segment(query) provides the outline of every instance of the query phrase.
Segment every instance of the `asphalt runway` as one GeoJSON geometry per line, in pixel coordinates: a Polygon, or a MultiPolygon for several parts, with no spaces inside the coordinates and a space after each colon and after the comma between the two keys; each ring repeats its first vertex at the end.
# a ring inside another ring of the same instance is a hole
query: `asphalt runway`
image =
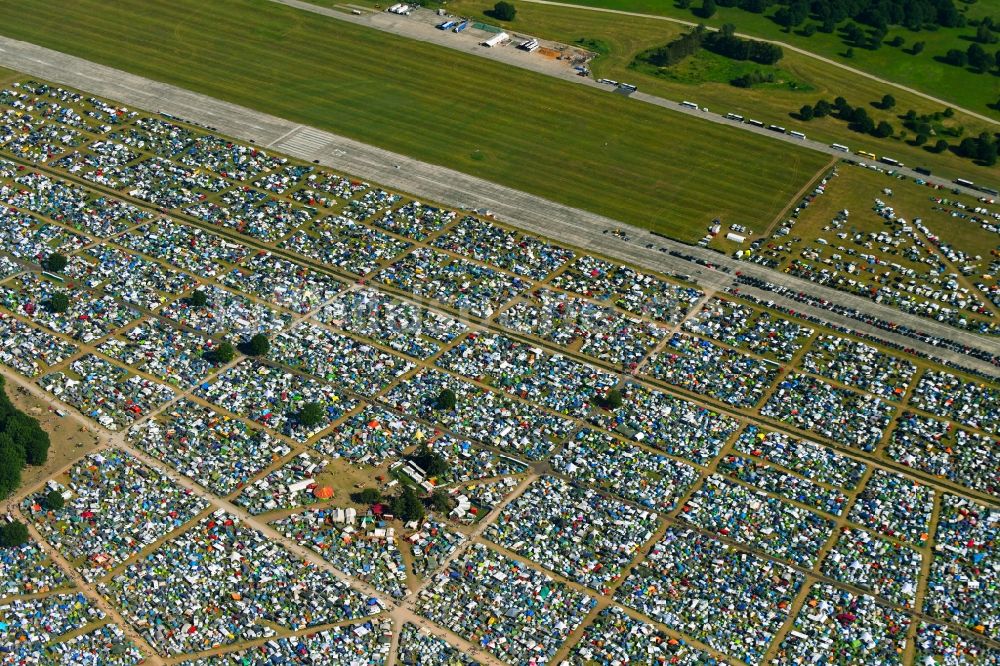
{"type": "MultiPolygon", "coordinates": [[[[557,240],[656,271],[687,274],[706,287],[720,290],[731,284],[736,271],[863,312],[874,317],[994,354],[1000,354],[1000,341],[993,340],[756,265],[745,263],[706,249],[675,242],[609,218],[558,203],[324,131],[34,45],[0,36],[0,66],[96,94],[131,106],[167,114],[267,148],[322,165],[450,207],[490,210],[498,220],[557,240]],[[677,251],[728,269],[731,273],[704,268],[687,260],[671,256],[658,248],[677,251]],[[631,238],[627,242],[605,231],[620,228],[631,238]]],[[[928,344],[817,308],[795,303],[795,310],[924,352],[944,360],[1000,377],[1000,369],[976,358],[928,344]]],[[[754,295],[781,300],[760,291],[754,295]]]]}

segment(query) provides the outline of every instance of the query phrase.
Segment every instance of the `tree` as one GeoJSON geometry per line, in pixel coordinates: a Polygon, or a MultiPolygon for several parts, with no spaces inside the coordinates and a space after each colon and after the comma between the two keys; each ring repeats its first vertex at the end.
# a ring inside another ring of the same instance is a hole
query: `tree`
{"type": "Polygon", "coordinates": [[[848,41],[853,44],[858,45],[862,43],[865,37],[864,31],[855,23],[851,22],[844,28],[845,35],[848,41]]]}
{"type": "Polygon", "coordinates": [[[404,486],[402,492],[393,500],[391,508],[394,515],[405,522],[424,519],[425,513],[425,508],[414,490],[409,486],[404,486]]]}
{"type": "Polygon", "coordinates": [[[431,497],[430,504],[432,509],[437,512],[445,515],[451,511],[452,503],[448,493],[442,490],[435,490],[431,497]]]}
{"type": "Polygon", "coordinates": [[[896,48],[901,47],[905,43],[905,39],[900,35],[896,35],[893,39],[886,43],[890,46],[896,48]]]}
{"type": "Polygon", "coordinates": [[[977,29],[976,35],[976,39],[979,43],[986,44],[992,44],[997,42],[997,37],[990,28],[990,24],[985,22],[981,22],[977,29]]]}
{"type": "Polygon", "coordinates": [[[806,37],[810,37],[816,33],[817,29],[817,25],[813,23],[809,23],[802,28],[802,34],[806,37]]]}
{"type": "Polygon", "coordinates": [[[934,147],[934,152],[939,153],[945,152],[949,147],[949,145],[947,141],[943,139],[939,139],[936,143],[934,147]]]}
{"type": "Polygon", "coordinates": [[[60,510],[65,506],[65,501],[62,494],[56,490],[53,490],[45,495],[45,505],[49,510],[56,511],[60,510]]]}
{"type": "Polygon", "coordinates": [[[445,388],[440,392],[435,401],[435,406],[437,410],[448,411],[452,410],[456,407],[457,401],[455,392],[449,388],[445,388]]]}
{"type": "Polygon", "coordinates": [[[813,109],[815,117],[824,117],[829,115],[831,111],[831,106],[829,102],[824,99],[817,102],[813,109]]]}
{"type": "Polygon", "coordinates": [[[382,496],[378,489],[372,488],[364,488],[358,492],[351,494],[351,500],[359,504],[370,505],[381,502],[382,496]]]}
{"type": "Polygon", "coordinates": [[[974,43],[968,46],[966,54],[968,64],[973,68],[981,72],[987,70],[993,63],[993,58],[987,54],[980,44],[974,43]]]}
{"type": "Polygon", "coordinates": [[[59,253],[50,253],[45,259],[42,265],[45,270],[51,272],[61,272],[66,266],[68,261],[66,257],[59,253]]]}
{"type": "Polygon", "coordinates": [[[247,345],[247,354],[253,356],[264,356],[269,352],[270,344],[268,337],[262,333],[258,333],[251,337],[247,345]]]}
{"type": "Polygon", "coordinates": [[[22,523],[17,521],[0,525],[0,547],[4,547],[11,548],[20,546],[28,542],[29,538],[29,534],[26,526],[22,523]]]}
{"type": "Polygon", "coordinates": [[[63,292],[57,292],[52,294],[47,303],[48,309],[55,313],[63,313],[67,311],[69,306],[69,300],[67,294],[63,292]]]}
{"type": "Polygon", "coordinates": [[[882,138],[888,137],[892,135],[894,130],[892,126],[889,122],[885,121],[880,121],[873,131],[874,136],[882,138]]]}
{"type": "Polygon", "coordinates": [[[882,99],[880,104],[880,108],[887,110],[894,108],[896,104],[895,98],[890,94],[885,94],[882,99]]]}
{"type": "Polygon", "coordinates": [[[214,350],[212,356],[214,361],[223,364],[231,362],[235,356],[236,351],[234,346],[229,341],[224,341],[214,350]]]}
{"type": "Polygon", "coordinates": [[[998,70],[1000,70],[1000,50],[998,50],[995,54],[994,58],[995,62],[995,65],[998,70]]]}
{"type": "Polygon", "coordinates": [[[950,49],[944,58],[946,63],[963,68],[967,63],[968,59],[966,53],[958,49],[950,49]]]}
{"type": "Polygon", "coordinates": [[[707,19],[710,18],[717,12],[717,5],[715,0],[703,0],[702,5],[698,12],[699,17],[707,19]]]}
{"type": "Polygon", "coordinates": [[[943,111],[942,113],[943,117],[948,118],[950,118],[954,116],[954,109],[950,107],[946,107],[943,111]]]}
{"type": "Polygon", "coordinates": [[[429,477],[436,477],[444,474],[448,471],[449,466],[444,456],[432,450],[426,442],[421,444],[411,457],[414,463],[426,472],[429,477]]]}
{"type": "Polygon", "coordinates": [[[510,2],[502,0],[495,4],[492,13],[492,17],[502,21],[513,21],[516,15],[516,7],[510,2]]]}
{"type": "Polygon", "coordinates": [[[194,307],[204,307],[208,301],[208,296],[204,290],[199,289],[194,291],[188,299],[189,304],[194,307]]]}
{"type": "Polygon", "coordinates": [[[608,391],[603,402],[607,409],[615,410],[621,407],[623,402],[623,397],[621,389],[615,388],[608,391]]]}
{"type": "Polygon", "coordinates": [[[311,428],[316,426],[323,422],[326,415],[326,411],[320,403],[316,402],[308,402],[302,407],[297,416],[298,422],[306,428],[311,428]]]}
{"type": "Polygon", "coordinates": [[[811,120],[814,116],[814,108],[810,105],[806,104],[801,107],[799,111],[799,117],[803,120],[807,121],[811,120]]]}
{"type": "Polygon", "coordinates": [[[854,52],[853,48],[848,48],[845,53],[843,57],[850,59],[854,57],[854,52]]]}
{"type": "Polygon", "coordinates": [[[929,139],[928,135],[923,133],[919,133],[915,136],[914,141],[915,145],[920,146],[926,144],[929,139]]]}

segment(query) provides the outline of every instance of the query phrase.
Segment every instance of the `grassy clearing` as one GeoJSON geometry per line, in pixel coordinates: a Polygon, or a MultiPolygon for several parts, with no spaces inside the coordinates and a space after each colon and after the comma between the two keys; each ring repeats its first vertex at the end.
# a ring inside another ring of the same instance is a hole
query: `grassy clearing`
{"type": "MultiPolygon", "coordinates": [[[[637,85],[644,91],[671,99],[689,99],[718,112],[732,112],[803,131],[810,137],[829,143],[835,142],[884,155],[891,155],[907,164],[927,166],[939,175],[991,181],[983,176],[988,170],[949,152],[937,154],[908,143],[914,136],[910,131],[905,139],[897,135],[903,128],[899,117],[911,108],[921,113],[932,113],[943,109],[916,95],[878,83],[864,77],[806,56],[787,51],[777,66],[786,77],[802,86],[798,88],[771,84],[742,90],[731,85],[722,68],[699,72],[706,54],[699,54],[695,63],[682,62],[675,70],[677,76],[660,76],[633,68],[631,64],[637,53],[669,42],[688,29],[684,26],[645,18],[616,15],[563,7],[519,3],[517,17],[511,28],[587,48],[579,40],[600,42],[607,50],[592,64],[595,76],[628,81],[637,85]],[[832,102],[837,96],[843,96],[855,106],[866,105],[875,123],[885,119],[896,128],[897,137],[881,139],[851,131],[843,121],[827,118],[803,122],[791,117],[803,104],[813,104],[822,97],[832,102]],[[871,105],[889,92],[898,100],[895,109],[886,111],[871,105]],[[694,77],[699,74],[705,75],[700,81],[694,77]]],[[[489,0],[449,0],[446,6],[454,14],[484,19],[483,10],[493,6],[489,0]]],[[[957,112],[949,122],[964,128],[965,136],[976,136],[983,130],[995,130],[995,126],[957,112]]],[[[745,63],[732,63],[737,67],[753,67],[745,63]]]]}
{"type": "Polygon", "coordinates": [[[510,186],[689,240],[698,238],[714,216],[759,228],[771,219],[824,162],[824,156],[541,75],[260,0],[202,3],[195,0],[142,2],[133,0],[110,6],[97,0],[17,2],[0,1],[9,10],[2,33],[322,128],[510,186]]]}
{"type": "Polygon", "coordinates": [[[637,71],[678,83],[694,85],[705,83],[716,83],[727,84],[739,77],[757,72],[771,76],[775,80],[754,85],[755,90],[791,90],[801,92],[810,92],[816,90],[810,85],[796,80],[789,74],[776,66],[766,66],[746,61],[738,61],[704,50],[702,50],[681,62],[669,67],[658,67],[642,62],[633,62],[632,67],[637,71]]]}
{"type": "MultiPolygon", "coordinates": [[[[943,56],[949,49],[956,48],[965,51],[970,43],[967,38],[976,32],[972,27],[913,32],[899,26],[890,30],[885,42],[899,36],[905,40],[902,47],[883,46],[875,51],[855,47],[853,59],[844,57],[847,48],[840,33],[826,34],[819,31],[809,38],[795,31],[788,33],[770,18],[776,8],[763,15],[732,8],[719,7],[712,19],[703,20],[691,9],[679,9],[672,0],[561,0],[567,3],[665,16],[718,27],[726,23],[736,24],[738,32],[784,42],[884,78],[952,102],[988,116],[1000,119],[1000,110],[988,106],[996,103],[1000,88],[997,76],[990,74],[976,74],[971,71],[937,62],[934,56],[943,56]],[[909,47],[918,40],[927,43],[924,51],[916,56],[909,54],[909,47]]],[[[969,19],[1000,15],[1000,0],[981,0],[974,4],[956,3],[969,19]]],[[[996,45],[987,45],[986,49],[992,53],[996,45]]],[[[526,8],[523,2],[518,8],[519,14],[526,8]]],[[[693,2],[693,8],[701,7],[701,2],[693,2]]],[[[810,18],[806,23],[817,23],[810,18]]]]}

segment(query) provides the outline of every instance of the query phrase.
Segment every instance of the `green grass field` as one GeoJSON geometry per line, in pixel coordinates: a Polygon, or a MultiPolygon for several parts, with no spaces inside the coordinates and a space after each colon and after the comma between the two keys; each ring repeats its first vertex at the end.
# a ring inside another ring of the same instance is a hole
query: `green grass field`
{"type": "MultiPolygon", "coordinates": [[[[844,57],[847,47],[838,33],[828,34],[817,32],[809,38],[794,32],[788,33],[770,18],[776,7],[763,15],[732,8],[719,7],[717,13],[709,20],[700,19],[692,9],[679,9],[672,0],[559,0],[573,4],[666,16],[718,27],[725,23],[735,23],[739,32],[764,38],[781,41],[954,103],[979,113],[1000,119],[1000,110],[986,106],[996,104],[1000,95],[1000,79],[992,73],[980,74],[938,62],[933,58],[944,55],[951,48],[966,50],[970,42],[965,38],[975,34],[975,27],[913,31],[900,27],[891,28],[885,41],[898,35],[906,41],[898,49],[885,45],[874,51],[855,47],[853,59],[844,57]],[[908,54],[909,47],[918,40],[926,43],[925,51],[915,56],[908,54]]],[[[987,16],[1000,17],[1000,0],[980,0],[974,4],[956,3],[969,19],[987,16]]],[[[996,50],[997,45],[985,45],[990,54],[996,50]]],[[[697,9],[702,3],[695,1],[692,6],[697,9]]],[[[521,3],[519,13],[527,5],[521,3]]],[[[807,23],[817,23],[810,18],[807,23]]]]}
{"type": "Polygon", "coordinates": [[[205,3],[194,0],[131,0],[111,5],[95,0],[1,0],[6,17],[0,31],[9,35],[344,135],[687,240],[698,239],[714,216],[762,230],[827,160],[825,156],[608,94],[493,62],[259,0],[205,3]]]}
{"type": "MultiPolygon", "coordinates": [[[[793,89],[789,86],[766,85],[749,89],[736,88],[727,82],[752,66],[703,52],[674,67],[675,76],[656,75],[630,66],[636,54],[646,49],[666,43],[688,29],[680,25],[646,18],[615,15],[565,7],[519,3],[517,17],[510,28],[569,43],[579,43],[579,39],[599,41],[603,48],[592,66],[595,76],[628,81],[637,85],[644,91],[671,99],[689,99],[718,112],[731,112],[803,131],[810,137],[829,143],[835,142],[899,159],[907,164],[931,168],[935,173],[949,178],[964,177],[1000,185],[996,170],[979,166],[950,152],[937,154],[907,142],[913,135],[881,139],[851,131],[845,122],[829,118],[803,122],[789,116],[804,104],[813,104],[822,97],[830,101],[842,95],[855,106],[865,105],[874,121],[888,120],[899,133],[903,128],[899,116],[911,108],[922,114],[942,111],[942,107],[906,91],[882,84],[807,56],[788,51],[775,69],[783,76],[807,88],[793,89]],[[884,111],[871,105],[886,93],[891,93],[898,101],[894,110],[884,111]]],[[[490,0],[449,0],[446,6],[452,14],[487,19],[481,12],[491,6],[490,0]]],[[[975,136],[985,130],[995,130],[996,126],[957,112],[948,124],[964,127],[966,136],[975,136]]],[[[321,0],[330,4],[338,0],[321,0]]]]}

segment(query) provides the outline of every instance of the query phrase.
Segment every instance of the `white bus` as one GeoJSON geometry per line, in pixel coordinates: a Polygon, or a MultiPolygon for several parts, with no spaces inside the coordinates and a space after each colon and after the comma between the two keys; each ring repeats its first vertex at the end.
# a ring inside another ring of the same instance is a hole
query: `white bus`
{"type": "Polygon", "coordinates": [[[727,113],[725,117],[728,119],[733,120],[740,122],[743,122],[744,118],[740,115],[732,113],[727,113]]]}
{"type": "Polygon", "coordinates": [[[974,183],[966,179],[956,178],[953,182],[958,185],[970,188],[974,187],[974,183]]]}
{"type": "Polygon", "coordinates": [[[679,104],[682,106],[690,108],[697,110],[699,108],[697,104],[689,101],[683,101],[679,104]]]}
{"type": "Polygon", "coordinates": [[[843,152],[850,152],[849,148],[847,146],[840,144],[835,143],[830,145],[830,147],[836,150],[843,152]]]}
{"type": "Polygon", "coordinates": [[[793,137],[804,140],[807,137],[804,133],[796,131],[789,131],[788,134],[793,137]]]}

